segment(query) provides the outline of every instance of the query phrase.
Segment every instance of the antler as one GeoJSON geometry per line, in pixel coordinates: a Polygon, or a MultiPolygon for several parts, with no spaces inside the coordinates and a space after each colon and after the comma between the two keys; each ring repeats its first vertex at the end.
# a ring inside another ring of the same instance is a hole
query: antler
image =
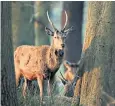
{"type": "Polygon", "coordinates": [[[64,32],[68,32],[75,31],[74,27],[73,26],[69,28],[70,29],[64,30],[64,32]]]}
{"type": "Polygon", "coordinates": [[[60,72],[62,79],[67,82],[67,81],[64,77],[61,72],[60,72]]]}
{"type": "Polygon", "coordinates": [[[62,30],[63,31],[64,31],[68,21],[68,16],[66,11],[65,10],[66,19],[64,27],[62,30]]]}
{"type": "Polygon", "coordinates": [[[61,77],[58,76],[61,80],[64,85],[68,82],[63,76],[61,72],[60,71],[61,77]]]}
{"type": "Polygon", "coordinates": [[[48,20],[50,23],[52,27],[55,31],[57,30],[54,25],[50,18],[49,17],[48,10],[47,12],[47,16],[48,20]]]}

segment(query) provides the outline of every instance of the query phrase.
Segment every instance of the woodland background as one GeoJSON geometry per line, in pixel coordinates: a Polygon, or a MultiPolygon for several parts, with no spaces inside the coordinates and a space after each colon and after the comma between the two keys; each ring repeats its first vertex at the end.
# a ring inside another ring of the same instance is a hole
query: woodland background
{"type": "MultiPolygon", "coordinates": [[[[58,29],[62,28],[65,21],[64,12],[66,10],[69,18],[68,23],[68,28],[72,26],[74,27],[75,31],[69,34],[66,44],[65,55],[64,59],[73,62],[78,62],[80,59],[80,68],[79,75],[81,78],[76,82],[76,86],[74,92],[74,97],[72,97],[70,102],[67,102],[67,99],[57,98],[55,103],[53,106],[57,105],[66,106],[71,106],[69,105],[78,106],[115,106],[115,2],[107,1],[106,2],[98,1],[82,2],[84,1],[45,1],[16,1],[8,2],[2,1],[1,4],[1,61],[2,59],[1,66],[1,102],[2,106],[38,106],[37,98],[38,94],[37,92],[35,96],[28,95],[27,101],[26,99],[25,101],[21,95],[21,87],[17,92],[15,84],[14,74],[13,53],[16,48],[21,45],[42,45],[47,44],[49,45],[51,41],[50,37],[46,35],[45,30],[45,26],[50,27],[46,14],[47,10],[48,10],[51,18],[55,24],[58,29]]],[[[57,83],[55,93],[55,95],[63,95],[63,87],[58,79],[56,78],[57,83]]],[[[64,71],[63,64],[60,69],[62,72],[64,71]]]]}

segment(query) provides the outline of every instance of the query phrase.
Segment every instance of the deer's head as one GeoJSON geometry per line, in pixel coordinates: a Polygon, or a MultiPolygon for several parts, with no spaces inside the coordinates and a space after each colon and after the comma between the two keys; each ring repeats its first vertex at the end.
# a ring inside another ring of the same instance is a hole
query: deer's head
{"type": "Polygon", "coordinates": [[[65,29],[67,25],[68,17],[66,11],[65,12],[66,17],[66,21],[63,29],[60,31],[56,28],[50,18],[49,19],[48,10],[47,12],[47,16],[49,21],[51,25],[54,30],[55,31],[50,30],[49,28],[45,27],[45,30],[47,34],[53,37],[52,39],[52,43],[51,46],[57,51],[56,54],[60,56],[63,56],[64,53],[65,43],[66,38],[69,32],[72,31],[72,27],[66,30],[65,29]]]}
{"type": "Polygon", "coordinates": [[[74,92],[74,90],[75,84],[74,79],[76,75],[77,68],[79,67],[77,63],[72,63],[68,61],[64,61],[64,65],[66,69],[65,74],[64,72],[64,77],[60,71],[61,78],[60,76],[60,78],[64,86],[64,95],[67,96],[73,96],[74,92]]]}

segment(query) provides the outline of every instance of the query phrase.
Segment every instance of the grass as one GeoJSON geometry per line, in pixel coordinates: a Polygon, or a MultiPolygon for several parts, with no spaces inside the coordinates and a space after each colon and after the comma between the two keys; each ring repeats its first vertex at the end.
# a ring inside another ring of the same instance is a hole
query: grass
{"type": "MultiPolygon", "coordinates": [[[[28,89],[27,92],[27,94],[25,100],[24,97],[22,95],[22,88],[21,86],[18,90],[17,88],[17,94],[18,98],[19,106],[40,106],[40,103],[39,90],[38,88],[34,89],[33,93],[32,91],[31,93],[28,89]]],[[[64,96],[58,95],[54,93],[53,92],[56,92],[54,90],[52,91],[52,97],[46,96],[44,96],[44,99],[45,105],[42,106],[71,106],[71,104],[72,98],[69,98],[64,96]]]]}

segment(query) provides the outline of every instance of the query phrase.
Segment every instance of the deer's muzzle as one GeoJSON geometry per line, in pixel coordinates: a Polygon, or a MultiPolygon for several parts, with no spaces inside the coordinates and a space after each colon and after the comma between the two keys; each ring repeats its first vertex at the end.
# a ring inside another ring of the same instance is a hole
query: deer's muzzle
{"type": "Polygon", "coordinates": [[[64,50],[58,49],[60,50],[56,50],[55,53],[57,56],[62,57],[63,57],[64,53],[64,50]]]}

